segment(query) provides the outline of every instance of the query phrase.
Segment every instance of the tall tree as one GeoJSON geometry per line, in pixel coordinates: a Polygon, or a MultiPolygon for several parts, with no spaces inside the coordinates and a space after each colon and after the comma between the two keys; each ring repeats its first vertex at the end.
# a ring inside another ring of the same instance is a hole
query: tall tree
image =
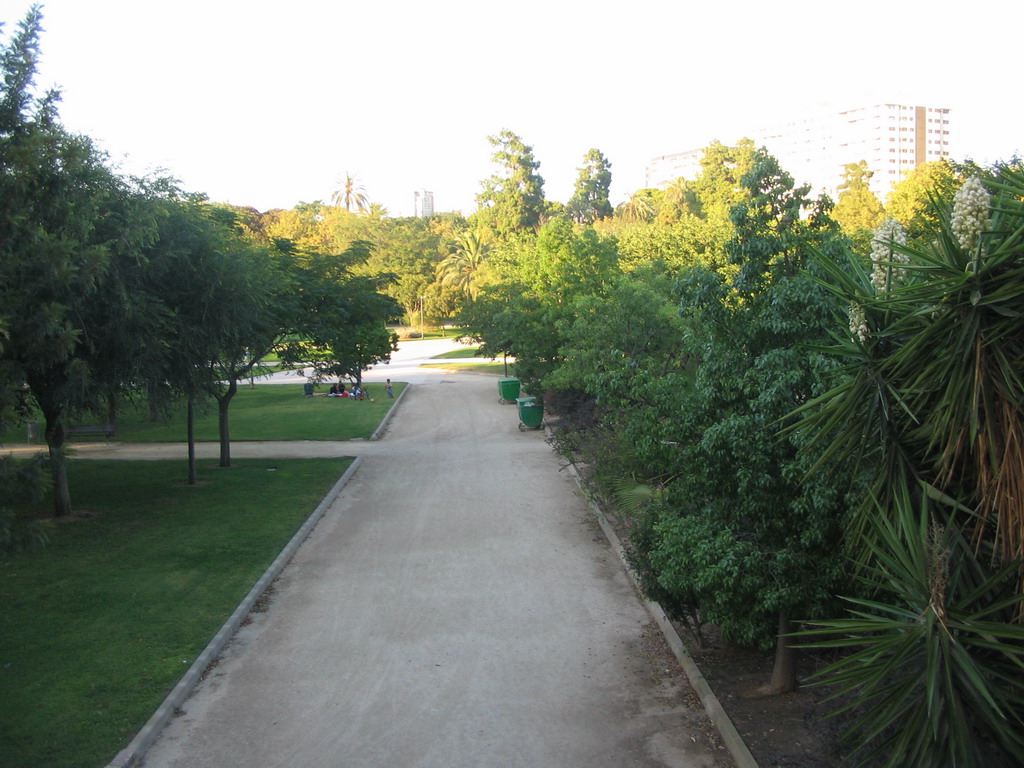
{"type": "Polygon", "coordinates": [[[458,235],[455,248],[437,267],[438,280],[442,283],[460,289],[471,302],[477,295],[476,280],[484,264],[489,248],[488,237],[485,230],[470,231],[463,232],[458,235]]]}
{"type": "Polygon", "coordinates": [[[207,304],[201,327],[209,344],[205,363],[207,378],[217,403],[220,447],[220,467],[231,467],[229,420],[230,403],[237,392],[239,381],[250,376],[258,364],[293,328],[298,307],[290,283],[291,275],[284,270],[285,260],[272,258],[270,249],[243,236],[234,209],[208,206],[204,213],[211,223],[213,239],[206,263],[210,278],[203,292],[207,304]]]}
{"type": "Polygon", "coordinates": [[[609,198],[611,179],[611,165],[603,154],[595,148],[591,148],[584,158],[584,165],[578,169],[579,174],[577,178],[573,195],[567,205],[570,216],[578,223],[591,225],[595,220],[610,217],[613,211],[609,198]]]}
{"type": "Polygon", "coordinates": [[[792,618],[829,604],[846,571],[839,547],[845,498],[841,472],[806,475],[813,459],[798,453],[798,440],[780,440],[776,432],[792,409],[824,389],[823,373],[832,367],[826,357],[809,346],[827,341],[836,302],[806,270],[811,246],[826,247],[838,238],[833,223],[806,201],[807,188],[797,188],[772,157],[756,152],[752,170],[742,180],[747,199],[733,207],[735,233],[727,249],[736,272],[730,284],[723,272],[697,270],[685,281],[682,308],[688,324],[689,352],[695,365],[692,385],[666,415],[678,426],[677,479],[666,488],[647,557],[662,591],[688,601],[696,594],[705,619],[715,622],[734,641],[776,646],[776,663],[769,689],[780,693],[796,685],[795,655],[787,634],[792,618]]]}
{"type": "Polygon", "coordinates": [[[691,187],[691,183],[682,177],[674,179],[665,189],[664,201],[682,210],[687,210],[692,213],[696,213],[700,210],[697,207],[696,194],[691,187]]]}
{"type": "Polygon", "coordinates": [[[911,243],[930,238],[939,225],[940,219],[931,201],[935,198],[950,204],[960,183],[956,167],[948,160],[926,162],[908,172],[891,190],[886,201],[887,214],[899,222],[906,230],[911,243]]]}
{"type": "Polygon", "coordinates": [[[844,170],[843,181],[838,188],[838,200],[831,215],[841,226],[846,234],[852,237],[858,233],[873,232],[881,224],[885,217],[885,211],[881,203],[868,185],[874,173],[869,170],[866,161],[847,164],[844,170]]]}
{"type": "Polygon", "coordinates": [[[517,243],[515,248],[497,249],[494,258],[506,261],[500,268],[508,275],[500,284],[488,287],[475,302],[465,309],[464,315],[473,335],[484,342],[485,355],[513,354],[517,358],[516,373],[526,384],[540,385],[560,364],[565,331],[573,316],[575,302],[583,297],[606,296],[614,278],[618,273],[618,255],[613,239],[600,237],[592,228],[575,232],[572,223],[561,217],[546,222],[535,238],[517,243]]]}
{"type": "Polygon", "coordinates": [[[351,212],[353,207],[359,212],[364,212],[369,210],[370,203],[364,186],[358,182],[355,176],[346,171],[344,177],[338,181],[338,188],[332,195],[332,202],[338,207],[344,207],[346,211],[351,212]]]}
{"type": "Polygon", "coordinates": [[[211,316],[211,289],[218,281],[212,266],[217,260],[216,254],[222,235],[205,212],[206,206],[200,196],[184,196],[174,185],[155,191],[150,203],[158,210],[158,237],[144,252],[148,264],[143,289],[154,325],[147,333],[148,342],[142,350],[143,373],[139,381],[145,385],[151,415],[154,419],[161,409],[168,408],[174,396],[183,396],[187,405],[186,431],[187,439],[187,483],[192,486],[198,482],[195,445],[194,422],[197,405],[212,395],[214,384],[208,377],[207,364],[213,355],[210,333],[218,333],[217,324],[210,326],[204,321],[211,316]]]}
{"type": "Polygon", "coordinates": [[[296,276],[300,307],[294,335],[279,347],[283,361],[294,364],[311,365],[317,378],[351,377],[361,384],[362,372],[372,365],[387,360],[396,348],[398,337],[385,326],[401,315],[401,307],[394,299],[382,292],[393,275],[355,274],[355,268],[367,261],[372,250],[371,244],[364,242],[353,243],[344,254],[300,253],[300,270],[296,276]]]}
{"type": "Polygon", "coordinates": [[[716,141],[706,148],[700,162],[702,171],[692,185],[700,202],[700,215],[705,219],[728,223],[733,206],[749,197],[749,190],[743,185],[742,180],[752,169],[755,161],[756,148],[751,140],[744,138],[731,147],[716,141]]]}
{"type": "Polygon", "coordinates": [[[103,157],[86,137],[71,135],[58,123],[55,91],[34,97],[33,82],[38,60],[41,13],[34,5],[0,54],[3,78],[0,94],[0,207],[0,306],[8,338],[1,351],[4,370],[27,384],[46,421],[46,438],[51,460],[56,515],[69,515],[72,509],[64,456],[65,430],[70,413],[95,406],[98,394],[112,382],[98,386],[112,361],[113,343],[124,339],[110,337],[107,332],[119,328],[108,319],[132,299],[126,291],[118,290],[119,269],[131,270],[138,262],[138,245],[146,237],[146,225],[133,217],[129,189],[105,166],[103,157]]]}
{"type": "Polygon", "coordinates": [[[625,221],[634,222],[644,222],[651,221],[658,212],[653,190],[644,189],[634,192],[628,200],[620,204],[616,210],[617,215],[625,221]]]}
{"type": "Polygon", "coordinates": [[[543,179],[537,172],[540,166],[534,157],[532,147],[525,144],[519,136],[506,129],[496,135],[487,138],[495,150],[491,158],[500,168],[499,172],[482,182],[483,190],[476,196],[479,207],[475,216],[477,223],[489,227],[502,239],[518,233],[536,230],[541,224],[545,209],[543,179]]]}
{"type": "Polygon", "coordinates": [[[658,223],[669,226],[678,221],[685,216],[699,216],[700,208],[697,195],[690,182],[682,177],[675,179],[665,188],[660,209],[658,213],[658,223]]]}

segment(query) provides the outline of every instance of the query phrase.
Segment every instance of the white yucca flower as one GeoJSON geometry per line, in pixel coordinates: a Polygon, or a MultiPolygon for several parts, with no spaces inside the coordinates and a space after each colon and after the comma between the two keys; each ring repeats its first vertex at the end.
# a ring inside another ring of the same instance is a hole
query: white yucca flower
{"type": "Polygon", "coordinates": [[[889,262],[909,264],[909,257],[893,249],[893,244],[906,245],[907,237],[905,230],[895,219],[887,218],[875,233],[872,242],[871,258],[873,263],[873,267],[871,281],[877,293],[883,293],[889,290],[891,282],[895,281],[902,282],[906,274],[906,269],[893,269],[889,266],[889,262]],[[890,269],[892,273],[890,278],[890,269]]]}
{"type": "Polygon", "coordinates": [[[862,342],[866,342],[869,336],[869,329],[865,312],[862,306],[854,302],[848,307],[849,325],[851,334],[862,342]]]}
{"type": "Polygon", "coordinates": [[[990,207],[990,195],[978,177],[974,176],[967,180],[957,192],[954,198],[953,210],[950,222],[951,229],[965,250],[972,251],[978,243],[988,223],[990,207]]]}

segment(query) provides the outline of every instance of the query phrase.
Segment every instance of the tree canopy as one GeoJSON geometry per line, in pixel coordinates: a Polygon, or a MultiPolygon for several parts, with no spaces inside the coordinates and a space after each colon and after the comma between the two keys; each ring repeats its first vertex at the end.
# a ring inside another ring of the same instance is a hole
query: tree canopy
{"type": "MultiPolygon", "coordinates": [[[[118,397],[144,394],[155,404],[176,392],[192,402],[207,395],[217,399],[220,413],[222,465],[231,464],[227,409],[240,378],[251,373],[267,352],[302,333],[309,349],[317,349],[316,365],[358,375],[364,366],[387,357],[395,343],[383,324],[397,315],[397,304],[379,291],[393,282],[390,275],[344,270],[331,276],[317,259],[301,262],[292,243],[275,235],[286,224],[315,248],[325,242],[323,206],[300,208],[293,216],[264,218],[255,211],[209,204],[202,195],[185,194],[167,179],[125,179],[113,171],[88,137],[71,134],[58,121],[56,92],[35,96],[34,79],[40,51],[41,12],[34,6],[0,52],[3,77],[0,97],[0,259],[0,383],[4,421],[27,414],[28,394],[45,419],[56,514],[68,515],[72,510],[63,450],[67,427],[77,418],[114,420],[118,397]],[[310,325],[295,287],[313,285],[334,320],[329,332],[310,325]]],[[[421,271],[432,274],[430,259],[421,271]]],[[[336,215],[359,219],[346,210],[336,215]]]]}
{"type": "Polygon", "coordinates": [[[838,200],[832,213],[833,217],[850,237],[862,232],[873,232],[881,223],[885,216],[884,208],[869,186],[869,182],[873,174],[868,168],[866,161],[848,164],[845,168],[843,181],[838,190],[838,200]]]}
{"type": "Polygon", "coordinates": [[[0,179],[0,295],[6,339],[2,349],[2,366],[9,380],[25,382],[42,413],[53,473],[56,512],[65,516],[71,511],[63,453],[66,419],[73,413],[93,407],[115,384],[107,374],[113,365],[121,374],[131,367],[124,356],[131,351],[124,324],[109,319],[131,314],[132,295],[122,288],[139,260],[139,246],[153,236],[151,223],[133,202],[129,186],[106,167],[105,159],[88,138],[70,134],[57,122],[57,93],[34,96],[33,82],[39,55],[40,11],[34,6],[0,53],[4,75],[0,103],[0,179]]]}
{"type": "Polygon", "coordinates": [[[611,180],[611,165],[602,153],[596,149],[590,149],[584,158],[584,165],[578,169],[579,174],[576,181],[573,195],[566,205],[567,211],[573,220],[581,224],[592,224],[595,220],[610,217],[614,211],[609,199],[611,180]]]}
{"type": "Polygon", "coordinates": [[[903,226],[912,240],[927,236],[938,227],[939,219],[930,198],[938,198],[950,203],[956,188],[959,184],[955,167],[949,161],[942,160],[925,163],[907,172],[901,180],[893,187],[886,200],[886,212],[903,226]]]}
{"type": "Polygon", "coordinates": [[[486,226],[501,238],[536,229],[540,226],[545,210],[543,179],[538,172],[540,165],[534,157],[532,147],[526,145],[519,136],[506,129],[495,136],[487,137],[495,151],[491,158],[500,170],[482,183],[483,190],[477,196],[479,208],[474,217],[478,225],[486,226]]]}

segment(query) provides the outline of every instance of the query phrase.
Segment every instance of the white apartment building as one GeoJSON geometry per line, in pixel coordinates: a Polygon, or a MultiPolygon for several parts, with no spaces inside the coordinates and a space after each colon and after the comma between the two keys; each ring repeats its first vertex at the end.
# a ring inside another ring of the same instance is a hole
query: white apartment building
{"type": "MultiPolygon", "coordinates": [[[[765,147],[798,184],[810,184],[814,194],[825,192],[836,201],[846,165],[864,160],[873,175],[870,182],[871,189],[883,203],[892,187],[902,178],[904,173],[923,163],[949,157],[950,109],[890,104],[878,104],[838,112],[825,112],[748,134],[757,147],[765,147]]],[[[647,166],[647,186],[664,187],[677,178],[695,179],[700,171],[703,148],[654,158],[647,166]]]]}
{"type": "Polygon", "coordinates": [[[665,188],[675,180],[681,177],[688,180],[694,180],[701,172],[701,159],[704,153],[704,149],[700,148],[672,154],[655,157],[648,164],[646,168],[646,188],[665,188]]]}
{"type": "Polygon", "coordinates": [[[434,197],[432,192],[424,189],[414,191],[414,217],[429,218],[434,215],[434,197]]]}

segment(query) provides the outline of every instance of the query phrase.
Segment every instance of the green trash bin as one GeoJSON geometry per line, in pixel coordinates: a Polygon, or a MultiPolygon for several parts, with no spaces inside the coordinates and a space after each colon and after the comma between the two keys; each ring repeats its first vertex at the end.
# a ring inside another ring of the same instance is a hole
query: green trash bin
{"type": "Polygon", "coordinates": [[[499,397],[499,401],[503,403],[514,403],[520,394],[520,380],[517,378],[499,378],[498,383],[499,397]]]}
{"type": "Polygon", "coordinates": [[[536,397],[521,397],[516,399],[520,423],[519,428],[521,432],[527,429],[540,429],[543,425],[543,416],[544,412],[543,403],[539,401],[536,397]]]}

